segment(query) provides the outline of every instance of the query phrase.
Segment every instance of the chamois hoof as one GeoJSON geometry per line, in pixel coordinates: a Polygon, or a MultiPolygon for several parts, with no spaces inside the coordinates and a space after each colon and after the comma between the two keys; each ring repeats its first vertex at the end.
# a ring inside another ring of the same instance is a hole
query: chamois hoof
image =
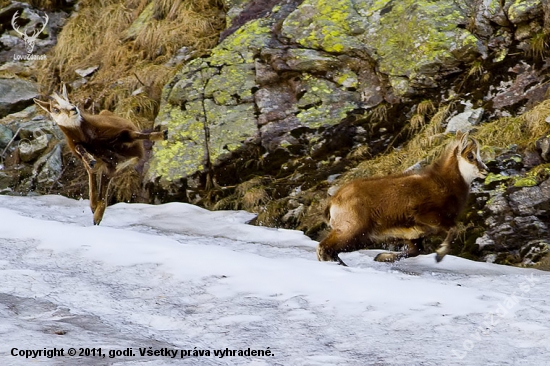
{"type": "Polygon", "coordinates": [[[442,255],[438,253],[436,253],[435,259],[437,263],[441,262],[445,255],[445,254],[442,255]]]}
{"type": "Polygon", "coordinates": [[[322,243],[317,246],[316,254],[319,261],[336,261],[335,256],[336,255],[330,255],[333,253],[328,253],[333,251],[329,250],[327,250],[322,244],[324,243],[322,243]]]}
{"type": "Polygon", "coordinates": [[[167,129],[163,131],[163,138],[164,140],[168,140],[168,131],[167,129]]]}
{"type": "Polygon", "coordinates": [[[397,253],[379,253],[374,259],[374,261],[381,262],[385,262],[390,263],[395,262],[398,258],[398,257],[397,253]]]}
{"type": "Polygon", "coordinates": [[[336,254],[335,259],[338,263],[340,265],[345,266],[343,267],[348,267],[348,265],[337,255],[336,254]]]}

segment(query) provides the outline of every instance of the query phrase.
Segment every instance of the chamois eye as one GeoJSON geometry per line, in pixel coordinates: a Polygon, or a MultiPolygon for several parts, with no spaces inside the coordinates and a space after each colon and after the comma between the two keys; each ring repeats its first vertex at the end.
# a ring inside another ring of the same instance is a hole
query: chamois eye
{"type": "Polygon", "coordinates": [[[472,152],[469,152],[467,155],[467,159],[471,161],[475,160],[474,159],[474,156],[472,152]]]}
{"type": "Polygon", "coordinates": [[[58,108],[54,107],[52,108],[52,112],[58,114],[56,113],[60,113],[60,110],[58,108]]]}

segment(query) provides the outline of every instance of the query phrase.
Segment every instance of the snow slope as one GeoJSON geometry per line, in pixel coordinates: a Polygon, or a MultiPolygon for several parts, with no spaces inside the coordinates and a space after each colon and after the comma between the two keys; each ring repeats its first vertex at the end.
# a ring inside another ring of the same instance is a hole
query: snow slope
{"type": "Polygon", "coordinates": [[[108,208],[101,226],[94,228],[87,201],[76,201],[57,196],[27,197],[0,196],[0,365],[255,365],[547,365],[550,346],[550,276],[545,272],[473,262],[450,256],[437,265],[432,255],[408,259],[395,264],[373,263],[374,250],[342,255],[351,267],[345,268],[332,263],[319,263],[315,256],[315,243],[297,231],[262,228],[244,224],[254,216],[245,212],[210,212],[188,204],[174,203],[164,205],[118,204],[108,208]],[[64,348],[64,356],[28,358],[10,355],[21,350],[47,350],[64,348]],[[214,356],[214,350],[269,350],[272,356],[214,356]],[[67,356],[67,349],[100,348],[105,357],[67,356]],[[140,355],[140,350],[176,350],[178,357],[140,355]],[[134,355],[109,358],[109,352],[131,351],[134,355]],[[192,356],[200,350],[211,356],[192,356]]]}

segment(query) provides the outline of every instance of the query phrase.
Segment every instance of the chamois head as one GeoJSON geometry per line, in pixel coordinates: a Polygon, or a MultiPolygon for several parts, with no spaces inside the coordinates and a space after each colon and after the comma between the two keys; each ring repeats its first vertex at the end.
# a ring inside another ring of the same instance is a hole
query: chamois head
{"type": "Polygon", "coordinates": [[[486,165],[482,161],[480,155],[480,149],[478,141],[473,138],[469,137],[468,133],[462,133],[457,130],[456,139],[456,145],[454,152],[458,162],[458,168],[463,178],[468,185],[476,178],[483,178],[487,175],[488,169],[486,165]]]}
{"type": "Polygon", "coordinates": [[[66,86],[63,85],[62,97],[54,92],[51,96],[51,101],[41,101],[34,98],[34,102],[48,113],[57,124],[64,127],[76,127],[80,125],[81,116],[78,108],[69,102],[66,86]]]}

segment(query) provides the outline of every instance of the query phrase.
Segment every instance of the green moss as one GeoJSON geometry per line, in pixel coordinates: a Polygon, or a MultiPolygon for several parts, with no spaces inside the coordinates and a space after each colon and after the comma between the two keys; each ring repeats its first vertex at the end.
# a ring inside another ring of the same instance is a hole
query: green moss
{"type": "Polygon", "coordinates": [[[512,177],[499,174],[489,173],[485,179],[484,183],[485,185],[489,185],[495,182],[504,181],[506,181],[512,178],[512,177]]]}
{"type": "Polygon", "coordinates": [[[253,102],[252,89],[255,85],[255,73],[253,64],[228,65],[221,68],[220,73],[211,77],[208,81],[204,90],[204,97],[208,98],[212,98],[220,105],[235,105],[243,102],[253,102]]]}
{"type": "Polygon", "coordinates": [[[348,112],[356,108],[356,104],[354,103],[350,92],[343,91],[335,84],[323,79],[317,79],[306,73],[303,78],[304,85],[307,91],[297,104],[301,110],[296,116],[302,124],[311,128],[318,128],[324,125],[334,125],[340,123],[346,116],[348,112]]]}
{"type": "Polygon", "coordinates": [[[363,48],[363,44],[355,35],[360,34],[366,31],[368,25],[365,18],[361,17],[356,11],[354,2],[351,0],[305,0],[297,10],[287,17],[283,24],[282,33],[307,48],[319,49],[333,53],[342,53],[354,49],[359,49],[363,48]]]}
{"type": "Polygon", "coordinates": [[[202,59],[195,59],[188,64],[187,63],[176,76],[177,81],[172,88],[166,87],[163,91],[163,97],[162,99],[175,106],[178,106],[184,102],[188,102],[203,99],[204,87],[207,81],[215,75],[219,74],[219,70],[213,67],[209,67],[207,63],[202,59]]]}
{"type": "Polygon", "coordinates": [[[535,167],[528,172],[527,174],[534,177],[540,182],[541,182],[549,178],[550,178],[550,163],[546,163],[535,167]]]}
{"type": "Polygon", "coordinates": [[[154,9],[155,4],[152,2],[145,7],[138,17],[126,31],[126,38],[134,39],[151,21],[153,19],[154,9]]]}
{"type": "Polygon", "coordinates": [[[511,22],[516,24],[520,22],[524,21],[528,19],[528,13],[534,9],[534,8],[542,6],[542,2],[539,0],[515,0],[511,5],[508,10],[508,17],[511,22]]]}
{"type": "Polygon", "coordinates": [[[193,173],[204,169],[205,146],[206,146],[204,131],[204,115],[201,101],[188,103],[186,111],[182,111],[179,107],[172,107],[168,104],[165,104],[158,117],[157,122],[169,130],[169,140],[155,143],[153,147],[153,156],[149,162],[148,177],[150,178],[159,177],[163,180],[168,182],[183,178],[193,173]]]}
{"type": "Polygon", "coordinates": [[[336,83],[346,88],[357,88],[359,83],[357,74],[356,74],[352,71],[348,69],[337,70],[333,79],[336,83]]]}
{"type": "Polygon", "coordinates": [[[423,1],[397,1],[390,11],[380,17],[377,30],[370,39],[377,50],[377,54],[380,60],[380,71],[392,75],[405,75],[409,76],[428,65],[444,62],[448,59],[455,59],[452,53],[461,48],[475,47],[476,42],[472,35],[457,28],[456,24],[461,21],[462,16],[454,4],[449,1],[440,1],[436,3],[423,1]]]}
{"type": "Polygon", "coordinates": [[[212,50],[210,61],[211,66],[233,65],[243,63],[253,63],[255,55],[257,55],[262,48],[266,47],[271,37],[271,20],[263,18],[247,23],[234,33],[228,37],[212,50]]]}
{"type": "Polygon", "coordinates": [[[513,186],[516,187],[529,187],[538,185],[537,179],[533,177],[518,177],[514,178],[513,182],[513,186]]]}
{"type": "MultiPolygon", "coordinates": [[[[477,50],[478,40],[466,30],[458,28],[457,24],[464,22],[463,10],[458,7],[457,2],[448,0],[434,2],[427,0],[422,1],[410,0],[396,1],[306,0],[283,23],[282,34],[307,48],[319,49],[334,53],[343,53],[355,50],[367,51],[379,64],[379,71],[394,76],[404,76],[412,80],[420,74],[425,75],[437,71],[442,63],[456,63],[457,59],[466,59],[477,50]]],[[[406,92],[409,88],[400,88],[399,91],[406,92]]]]}
{"type": "Polygon", "coordinates": [[[254,112],[254,105],[251,103],[241,104],[234,106],[230,109],[224,106],[220,106],[208,99],[204,102],[207,115],[207,123],[210,131],[208,143],[211,162],[215,163],[222,155],[229,153],[239,148],[246,139],[252,137],[257,133],[256,118],[254,112]]]}

